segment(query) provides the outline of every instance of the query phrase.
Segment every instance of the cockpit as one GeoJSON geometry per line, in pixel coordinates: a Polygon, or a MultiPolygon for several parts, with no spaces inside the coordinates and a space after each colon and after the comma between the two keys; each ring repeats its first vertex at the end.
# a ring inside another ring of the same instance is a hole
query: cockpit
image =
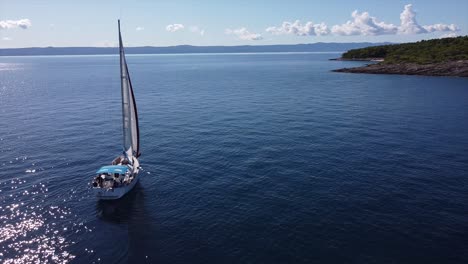
{"type": "Polygon", "coordinates": [[[101,168],[96,172],[97,174],[93,183],[93,187],[97,187],[109,189],[116,188],[128,183],[130,180],[130,172],[131,168],[129,165],[125,166],[121,165],[112,165],[110,166],[105,166],[101,168]]]}

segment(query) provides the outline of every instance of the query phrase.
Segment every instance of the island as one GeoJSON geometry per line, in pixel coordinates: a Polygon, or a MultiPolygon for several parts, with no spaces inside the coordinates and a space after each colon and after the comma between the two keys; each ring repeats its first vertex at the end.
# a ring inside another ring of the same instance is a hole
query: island
{"type": "Polygon", "coordinates": [[[449,76],[468,77],[468,36],[459,36],[461,37],[424,40],[418,42],[377,46],[349,50],[336,60],[353,61],[369,61],[373,63],[361,67],[345,68],[334,70],[336,72],[383,74],[425,75],[428,76],[449,76]]]}

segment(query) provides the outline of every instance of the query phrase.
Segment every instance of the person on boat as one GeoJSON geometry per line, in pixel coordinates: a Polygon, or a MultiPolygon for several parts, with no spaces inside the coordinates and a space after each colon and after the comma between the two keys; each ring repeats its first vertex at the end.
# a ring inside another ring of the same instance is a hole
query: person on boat
{"type": "Polygon", "coordinates": [[[114,173],[114,187],[119,187],[121,183],[121,178],[119,173],[114,173]]]}
{"type": "Polygon", "coordinates": [[[95,180],[94,184],[92,185],[96,184],[95,188],[96,187],[102,187],[102,182],[103,180],[102,175],[98,175],[95,180]]]}
{"type": "Polygon", "coordinates": [[[120,163],[120,159],[121,159],[119,155],[118,157],[117,157],[112,161],[112,165],[118,165],[120,163]]]}

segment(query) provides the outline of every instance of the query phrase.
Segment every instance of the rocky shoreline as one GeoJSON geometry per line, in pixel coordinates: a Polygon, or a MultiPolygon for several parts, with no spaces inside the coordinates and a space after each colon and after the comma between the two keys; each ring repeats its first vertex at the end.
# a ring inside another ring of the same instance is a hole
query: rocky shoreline
{"type": "Polygon", "coordinates": [[[384,58],[348,58],[333,58],[328,60],[335,61],[364,61],[379,62],[383,62],[384,60],[384,58]]]}
{"type": "Polygon", "coordinates": [[[349,68],[345,68],[334,70],[332,71],[336,72],[357,73],[380,74],[390,74],[413,75],[436,76],[445,76],[468,77],[468,60],[461,60],[457,61],[453,61],[440,63],[423,64],[409,63],[384,63],[370,64],[365,66],[359,67],[349,68]]]}

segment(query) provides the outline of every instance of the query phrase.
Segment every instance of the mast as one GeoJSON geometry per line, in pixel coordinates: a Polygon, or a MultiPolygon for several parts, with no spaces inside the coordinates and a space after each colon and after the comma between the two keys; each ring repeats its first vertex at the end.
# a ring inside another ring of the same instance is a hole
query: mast
{"type": "Polygon", "coordinates": [[[131,163],[133,157],[137,157],[140,155],[139,150],[139,131],[137,109],[129,73],[127,64],[126,62],[124,49],[121,35],[120,26],[120,20],[118,20],[119,40],[120,69],[121,81],[122,105],[123,138],[123,142],[124,152],[131,163]]]}

